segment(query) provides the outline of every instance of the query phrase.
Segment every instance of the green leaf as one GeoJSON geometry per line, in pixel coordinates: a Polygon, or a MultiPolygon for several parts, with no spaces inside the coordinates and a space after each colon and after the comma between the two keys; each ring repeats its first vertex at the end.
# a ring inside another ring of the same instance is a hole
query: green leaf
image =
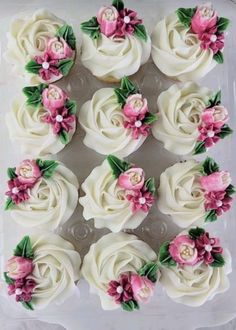
{"type": "Polygon", "coordinates": [[[28,73],[39,74],[39,70],[43,67],[35,61],[34,60],[30,60],[25,66],[26,71],[30,72],[28,73]]]}
{"type": "Polygon", "coordinates": [[[130,312],[135,310],[139,310],[139,306],[137,302],[134,300],[130,300],[126,302],[122,302],[121,305],[124,310],[130,312]]]}
{"type": "Polygon", "coordinates": [[[146,263],[140,270],[139,268],[138,274],[141,276],[145,276],[151,281],[154,283],[157,281],[157,277],[158,265],[156,263],[150,262],[151,263],[146,263]]]}
{"type": "Polygon", "coordinates": [[[14,251],[14,256],[17,256],[32,259],[34,258],[34,254],[31,243],[30,238],[29,236],[25,236],[16,247],[14,251]]]}
{"type": "Polygon", "coordinates": [[[5,211],[13,207],[15,204],[11,198],[9,197],[8,197],[5,203],[4,208],[5,211]]]}
{"type": "Polygon", "coordinates": [[[163,243],[160,248],[159,253],[159,260],[161,264],[169,267],[170,266],[176,266],[176,262],[174,260],[171,256],[169,252],[169,249],[170,241],[166,241],[168,242],[163,243]]]}
{"type": "Polygon", "coordinates": [[[206,149],[204,141],[197,141],[193,154],[194,155],[200,154],[206,152],[206,149]]]}
{"type": "Polygon", "coordinates": [[[190,229],[188,233],[190,237],[194,240],[195,240],[201,236],[201,235],[205,233],[205,230],[203,228],[197,227],[198,228],[194,228],[190,229]]]}
{"type": "Polygon", "coordinates": [[[230,23],[230,20],[228,18],[220,17],[219,16],[217,23],[217,33],[221,33],[225,31],[228,27],[230,23]]]}
{"type": "Polygon", "coordinates": [[[217,215],[216,210],[212,210],[208,211],[205,217],[205,222],[213,222],[217,220],[217,215]]]}
{"type": "Polygon", "coordinates": [[[145,26],[142,24],[137,24],[139,25],[135,25],[134,28],[134,35],[140,39],[145,41],[146,42],[148,38],[148,37],[145,26]]]}
{"type": "Polygon", "coordinates": [[[121,103],[122,108],[125,105],[127,97],[126,93],[121,89],[119,88],[115,88],[114,91],[117,97],[117,100],[120,105],[121,103]]]}
{"type": "Polygon", "coordinates": [[[121,160],[118,158],[112,155],[108,155],[107,158],[107,160],[112,170],[113,174],[113,176],[117,179],[120,175],[121,174],[131,168],[131,164],[125,161],[121,160]]]}
{"type": "Polygon", "coordinates": [[[227,136],[232,134],[233,132],[233,130],[226,124],[224,124],[221,128],[220,127],[221,131],[215,135],[219,136],[222,140],[223,139],[227,136]]]}
{"type": "Polygon", "coordinates": [[[47,160],[37,159],[36,162],[40,169],[44,178],[49,179],[53,174],[59,164],[59,163],[53,160],[47,160]]]}
{"type": "Polygon", "coordinates": [[[219,171],[219,166],[211,157],[207,157],[203,163],[202,164],[203,174],[208,175],[219,171]]]}
{"type": "Polygon", "coordinates": [[[186,27],[189,28],[191,26],[191,22],[192,18],[194,15],[196,11],[196,8],[181,8],[177,9],[176,13],[180,22],[186,27]]]}
{"type": "Polygon", "coordinates": [[[221,102],[221,90],[219,90],[209,101],[210,105],[209,103],[209,107],[212,107],[220,104],[221,102]]]}
{"type": "Polygon", "coordinates": [[[155,195],[156,193],[155,181],[154,177],[151,177],[146,180],[145,181],[144,185],[147,190],[151,193],[153,194],[151,195],[155,195]]]}
{"type": "Polygon", "coordinates": [[[35,107],[40,106],[42,103],[42,95],[41,95],[44,89],[48,87],[48,85],[43,83],[36,86],[32,86],[24,87],[23,89],[23,93],[26,95],[27,99],[27,105],[29,105],[35,107]]]}
{"type": "Polygon", "coordinates": [[[112,5],[119,11],[120,11],[124,9],[124,2],[121,0],[113,0],[112,5]]]}
{"type": "Polygon", "coordinates": [[[236,192],[235,187],[231,184],[226,188],[226,192],[228,196],[230,196],[234,194],[236,192]]]}
{"type": "Polygon", "coordinates": [[[225,261],[223,256],[221,255],[223,254],[217,253],[212,253],[212,255],[214,259],[213,263],[209,264],[212,267],[223,267],[225,265],[225,261]]]}
{"type": "Polygon", "coordinates": [[[71,100],[67,100],[65,106],[68,110],[70,115],[75,115],[77,110],[77,105],[76,101],[71,100]]]}
{"type": "Polygon", "coordinates": [[[148,111],[145,115],[145,117],[142,121],[143,123],[149,125],[155,122],[158,118],[156,114],[153,114],[149,112],[148,111]]]}
{"type": "Polygon", "coordinates": [[[137,86],[132,81],[128,79],[129,78],[125,76],[121,79],[121,83],[120,88],[130,95],[131,94],[135,94],[139,92],[137,91],[139,91],[137,86]]]}
{"type": "Polygon", "coordinates": [[[31,302],[29,302],[21,301],[23,307],[29,310],[34,310],[34,309],[31,302]]]}
{"type": "Polygon", "coordinates": [[[68,144],[69,140],[69,134],[64,130],[62,130],[59,134],[59,138],[62,144],[66,144],[64,145],[68,144]]]}
{"type": "Polygon", "coordinates": [[[57,67],[63,76],[67,76],[71,69],[74,64],[74,61],[71,59],[63,59],[62,61],[61,59],[57,65],[57,67]]]}
{"type": "Polygon", "coordinates": [[[9,284],[14,284],[14,280],[7,275],[7,272],[4,272],[4,278],[6,283],[9,284]]]}
{"type": "Polygon", "coordinates": [[[221,51],[218,51],[213,57],[213,58],[216,62],[220,64],[224,63],[224,59],[223,54],[221,51]]]}
{"type": "Polygon", "coordinates": [[[87,34],[93,39],[98,39],[100,35],[100,26],[98,22],[96,17],[92,17],[90,20],[85,22],[81,23],[80,27],[83,32],[87,34]]]}
{"type": "Polygon", "coordinates": [[[66,24],[59,28],[59,30],[57,32],[56,36],[63,38],[73,51],[76,47],[76,40],[72,27],[66,24]]]}
{"type": "Polygon", "coordinates": [[[7,174],[10,180],[11,180],[17,177],[17,175],[15,173],[16,168],[15,167],[13,168],[8,168],[7,170],[7,174]]]}

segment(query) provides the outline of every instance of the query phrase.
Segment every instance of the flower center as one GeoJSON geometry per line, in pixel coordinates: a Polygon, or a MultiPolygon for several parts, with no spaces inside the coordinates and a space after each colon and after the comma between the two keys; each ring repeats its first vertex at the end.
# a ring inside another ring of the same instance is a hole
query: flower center
{"type": "Polygon", "coordinates": [[[26,167],[22,167],[20,170],[20,175],[24,177],[27,177],[31,178],[32,177],[32,173],[31,168],[30,166],[24,166],[26,167]]]}
{"type": "Polygon", "coordinates": [[[133,173],[130,178],[130,180],[132,184],[133,185],[134,185],[140,182],[141,180],[141,176],[137,173],[133,173]]]}
{"type": "Polygon", "coordinates": [[[53,51],[58,52],[62,52],[63,50],[63,46],[61,42],[57,41],[53,43],[52,47],[53,51]]]}
{"type": "Polygon", "coordinates": [[[214,137],[215,133],[212,131],[208,131],[207,134],[207,136],[211,138],[214,137]]]}
{"type": "Polygon", "coordinates": [[[213,11],[211,7],[204,7],[203,9],[202,7],[201,14],[202,17],[208,19],[206,18],[211,18],[213,15],[213,11]]]}
{"type": "Polygon", "coordinates": [[[50,64],[49,63],[45,61],[45,62],[42,63],[43,70],[44,68],[45,70],[49,69],[50,64]]]}
{"type": "Polygon", "coordinates": [[[143,106],[143,101],[139,99],[135,100],[132,102],[133,109],[134,108],[136,110],[140,110],[143,106]]]}
{"type": "Polygon", "coordinates": [[[123,290],[122,286],[118,286],[116,290],[118,294],[120,294],[124,291],[123,290]]]}
{"type": "Polygon", "coordinates": [[[113,10],[109,8],[107,9],[106,9],[103,15],[103,18],[106,20],[111,21],[115,20],[115,16],[113,11],[111,11],[113,10]]]}
{"type": "Polygon", "coordinates": [[[15,194],[19,193],[19,189],[16,187],[15,187],[12,189],[12,193],[15,194]]]}
{"type": "Polygon", "coordinates": [[[145,197],[140,197],[139,199],[139,203],[142,205],[143,205],[147,202],[146,201],[145,197]]]}
{"type": "Polygon", "coordinates": [[[220,200],[216,202],[217,207],[221,207],[223,204],[221,200],[220,200]]]}
{"type": "Polygon", "coordinates": [[[150,291],[148,287],[146,287],[144,288],[139,291],[139,295],[143,298],[145,298],[149,297],[150,293],[150,291]]]}
{"type": "Polygon", "coordinates": [[[139,120],[135,122],[135,127],[139,128],[140,127],[142,126],[142,122],[139,120]]]}
{"type": "Polygon", "coordinates": [[[211,42],[214,42],[212,43],[216,42],[217,38],[217,36],[216,35],[212,35],[210,38],[211,42]]]}
{"type": "Polygon", "coordinates": [[[130,17],[129,16],[125,16],[124,19],[124,23],[126,24],[130,23],[130,17]]]}
{"type": "Polygon", "coordinates": [[[22,290],[19,288],[18,287],[15,291],[16,296],[17,295],[21,295],[22,294],[22,290]]]}
{"type": "Polygon", "coordinates": [[[55,119],[56,119],[57,122],[62,122],[63,121],[63,117],[61,115],[57,115],[55,119]]]}
{"type": "Polygon", "coordinates": [[[56,100],[60,99],[60,95],[57,90],[53,89],[51,89],[48,93],[48,98],[52,100],[56,100]]]}
{"type": "Polygon", "coordinates": [[[210,244],[206,244],[208,245],[205,245],[205,249],[207,252],[211,252],[212,250],[212,246],[210,244]]]}
{"type": "Polygon", "coordinates": [[[187,245],[183,245],[181,248],[181,250],[180,254],[183,259],[188,259],[194,255],[194,251],[192,247],[191,249],[191,247],[187,245]]]}

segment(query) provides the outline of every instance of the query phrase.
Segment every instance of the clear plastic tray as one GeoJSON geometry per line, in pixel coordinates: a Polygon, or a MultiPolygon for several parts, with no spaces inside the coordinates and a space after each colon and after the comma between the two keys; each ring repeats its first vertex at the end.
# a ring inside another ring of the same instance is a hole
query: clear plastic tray
{"type": "MultiPolygon", "coordinates": [[[[150,304],[143,306],[139,313],[125,313],[121,311],[107,312],[102,310],[97,296],[89,294],[88,286],[82,278],[74,295],[61,306],[50,306],[46,310],[31,313],[26,311],[6,297],[4,290],[0,290],[0,319],[6,324],[8,319],[17,321],[31,319],[35,319],[63,325],[67,329],[91,330],[96,329],[122,330],[186,329],[190,330],[205,326],[211,326],[224,323],[236,316],[236,286],[234,271],[230,276],[231,289],[222,295],[218,295],[211,301],[199,308],[191,308],[172,302],[166,295],[161,286],[157,287],[155,295],[150,304]]],[[[44,0],[38,1],[26,0],[22,1],[12,0],[5,1],[0,0],[0,27],[1,53],[5,52],[6,42],[6,34],[12,16],[24,11],[31,12],[39,8],[46,8],[73,25],[76,35],[80,37],[79,24],[93,15],[104,2],[109,4],[110,0],[103,1],[97,0],[86,1],[82,0],[44,0]]],[[[236,65],[236,47],[235,30],[236,4],[229,0],[214,0],[214,5],[222,16],[230,17],[232,23],[227,39],[225,53],[225,63],[218,66],[203,79],[200,83],[215,90],[221,89],[223,94],[222,101],[231,114],[230,126],[236,128],[236,83],[235,79],[236,65]]],[[[1,202],[6,188],[6,168],[18,163],[22,159],[27,157],[19,155],[17,146],[13,146],[9,140],[4,121],[5,112],[9,111],[13,97],[20,95],[24,82],[21,78],[15,77],[11,72],[11,67],[5,63],[1,56],[0,88],[1,102],[0,116],[1,134],[1,167],[0,176],[1,202]]],[[[104,157],[89,149],[82,143],[84,133],[79,126],[71,143],[60,153],[54,158],[62,161],[77,175],[80,183],[86,178],[93,168],[101,163],[104,157]]],[[[136,152],[128,157],[129,160],[143,167],[149,176],[155,176],[157,180],[163,170],[181,159],[165,150],[163,145],[150,136],[141,148],[136,152]]],[[[95,230],[92,221],[86,222],[82,216],[82,209],[79,204],[74,214],[68,222],[56,232],[72,242],[83,256],[88,250],[90,244],[96,241],[109,230],[95,230]]],[[[148,0],[144,1],[126,0],[126,6],[136,9],[150,32],[162,17],[180,7],[193,7],[202,1],[178,0],[148,0]]],[[[62,87],[66,88],[71,94],[71,98],[78,100],[78,108],[93,95],[96,90],[108,85],[100,82],[89,73],[81,64],[78,55],[76,65],[69,76],[57,83],[62,87]]],[[[150,244],[157,251],[161,243],[180,231],[167,217],[163,215],[154,207],[151,212],[141,226],[132,232],[150,244]]],[[[152,111],[156,111],[156,99],[160,92],[166,89],[174,82],[166,78],[159,72],[150,59],[133,78],[139,84],[148,100],[152,111]]],[[[210,231],[222,237],[223,245],[231,251],[234,262],[236,258],[235,240],[236,230],[236,209],[234,205],[232,210],[216,223],[210,226],[210,231]]],[[[2,214],[2,225],[0,229],[0,252],[3,267],[4,257],[8,257],[17,241],[27,231],[10,220],[7,213],[2,214]]],[[[230,138],[223,140],[215,147],[210,150],[209,155],[217,160],[222,169],[227,169],[231,171],[234,183],[236,183],[235,158],[236,133],[230,138]]],[[[233,261],[233,271],[236,267],[233,261]]],[[[203,155],[197,159],[204,159],[203,155]]]]}

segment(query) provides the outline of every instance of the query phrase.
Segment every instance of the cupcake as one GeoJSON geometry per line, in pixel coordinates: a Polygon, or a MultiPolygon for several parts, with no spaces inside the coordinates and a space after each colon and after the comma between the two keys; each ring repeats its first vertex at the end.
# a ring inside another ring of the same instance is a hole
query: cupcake
{"type": "Polygon", "coordinates": [[[178,155],[197,154],[205,152],[210,147],[233,132],[226,123],[229,118],[227,109],[221,103],[221,91],[215,93],[207,88],[199,86],[192,82],[187,82],[181,87],[177,84],[172,86],[167,90],[161,93],[158,98],[157,103],[159,111],[158,121],[152,126],[152,132],[155,138],[163,142],[165,149],[178,155]]]}
{"type": "Polygon", "coordinates": [[[231,257],[228,250],[221,247],[219,238],[213,237],[203,229],[197,227],[181,233],[171,241],[165,243],[160,247],[159,258],[161,275],[160,282],[163,286],[168,296],[176,302],[195,307],[199,306],[214,298],[217,294],[222,293],[229,289],[230,284],[227,275],[232,271],[231,266],[231,257]]]}
{"type": "Polygon", "coordinates": [[[92,74],[101,80],[108,82],[115,82],[120,81],[123,76],[128,76],[132,75],[138,71],[141,65],[147,62],[149,58],[151,50],[151,42],[145,27],[135,11],[125,8],[122,0],[114,0],[111,5],[101,7],[96,16],[81,24],[82,36],[82,47],[81,60],[84,66],[90,70],[92,74]]]}
{"type": "Polygon", "coordinates": [[[86,134],[83,142],[85,145],[99,153],[106,155],[112,153],[120,157],[125,157],[137,150],[142,145],[149,133],[152,124],[157,119],[155,115],[149,112],[147,100],[140,92],[137,86],[126,77],[123,77],[119,88],[103,88],[95,92],[91,100],[85,103],[79,111],[79,121],[86,134]]]}
{"type": "Polygon", "coordinates": [[[209,3],[193,8],[179,8],[176,12],[169,15],[160,21],[156,26],[152,34],[152,57],[155,64],[159,70],[169,77],[180,81],[197,80],[203,77],[216,66],[217,63],[223,63],[223,51],[225,39],[225,33],[229,24],[229,20],[223,17],[219,17],[217,13],[212,7],[211,3],[209,3]]]}
{"type": "Polygon", "coordinates": [[[6,115],[6,122],[11,140],[15,144],[20,147],[22,153],[34,157],[55,154],[62,150],[70,141],[76,129],[76,102],[69,99],[69,97],[65,91],[53,84],[40,84],[36,86],[26,87],[23,90],[25,97],[21,96],[15,99],[12,105],[11,112],[6,115]]]}
{"type": "Polygon", "coordinates": [[[80,279],[80,271],[81,263],[80,254],[74,248],[72,244],[57,235],[48,233],[38,235],[25,236],[19,243],[14,250],[13,256],[7,261],[4,274],[5,281],[8,286],[8,294],[25,308],[32,311],[45,308],[50,304],[61,304],[77,290],[75,283],[80,279]]]}
{"type": "Polygon", "coordinates": [[[159,276],[156,263],[157,257],[154,251],[144,242],[138,239],[136,236],[125,233],[119,233],[117,234],[111,233],[104,236],[97,242],[91,245],[89,251],[85,257],[82,268],[82,274],[90,286],[90,291],[98,295],[100,299],[103,310],[112,310],[120,308],[126,311],[133,311],[139,309],[139,304],[148,303],[153,293],[154,288],[159,276]]]}
{"type": "Polygon", "coordinates": [[[13,65],[15,73],[26,78],[30,83],[35,84],[42,82],[50,83],[60,79],[68,74],[74,63],[76,48],[76,39],[72,27],[68,25],[62,20],[46,10],[41,9],[38,10],[30,17],[23,15],[13,20],[8,34],[7,51],[5,54],[5,58],[9,63],[13,65]]]}
{"type": "Polygon", "coordinates": [[[170,215],[174,223],[180,227],[186,228],[192,225],[207,223],[215,221],[225,212],[226,212],[230,209],[232,202],[232,196],[235,192],[234,187],[231,183],[231,178],[229,172],[220,170],[218,164],[212,159],[208,157],[205,161],[199,162],[192,160],[178,163],[166,169],[160,176],[160,185],[158,191],[158,195],[157,204],[161,212],[165,214],[170,215]]]}
{"type": "Polygon", "coordinates": [[[67,168],[63,164],[53,160],[44,160],[40,159],[32,160],[23,160],[17,167],[12,168],[8,168],[7,173],[9,178],[8,185],[8,190],[6,194],[5,210],[9,210],[11,218],[21,225],[27,227],[38,227],[47,230],[53,230],[67,221],[73,213],[77,205],[78,197],[78,189],[79,185],[76,176],[67,168]]]}
{"type": "Polygon", "coordinates": [[[101,166],[95,167],[82,185],[85,195],[78,200],[83,207],[83,215],[86,220],[94,219],[95,228],[107,228],[114,232],[118,232],[124,229],[133,229],[139,226],[146,217],[155,199],[155,183],[154,178],[145,178],[144,170],[133,165],[114,156],[110,155],[104,161],[101,166]]]}

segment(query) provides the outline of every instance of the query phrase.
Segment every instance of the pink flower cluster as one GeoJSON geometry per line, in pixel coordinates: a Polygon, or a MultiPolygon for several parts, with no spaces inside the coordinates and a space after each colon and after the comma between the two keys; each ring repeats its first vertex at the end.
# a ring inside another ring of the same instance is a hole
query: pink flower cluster
{"type": "Polygon", "coordinates": [[[196,11],[191,21],[191,28],[193,32],[197,34],[200,41],[201,41],[201,45],[202,49],[211,49],[214,55],[224,48],[224,33],[217,33],[217,25],[218,17],[216,11],[213,10],[211,4],[206,4],[201,6],[198,6],[196,11]]]}
{"type": "Polygon", "coordinates": [[[169,248],[169,252],[171,256],[178,264],[183,265],[188,265],[192,266],[196,264],[201,261],[208,265],[212,263],[214,259],[212,254],[216,253],[222,254],[223,250],[221,246],[218,238],[210,238],[209,233],[206,232],[202,234],[195,240],[191,238],[187,235],[179,235],[170,243],[169,248]]]}
{"type": "Polygon", "coordinates": [[[228,119],[228,112],[226,108],[222,106],[218,105],[220,106],[215,106],[211,108],[206,108],[203,112],[201,118],[201,123],[199,127],[198,128],[200,135],[199,135],[197,140],[200,141],[204,141],[204,144],[206,148],[210,147],[216,143],[220,140],[220,138],[217,134],[221,132],[221,129],[227,121],[228,119]]]}
{"type": "Polygon", "coordinates": [[[144,171],[140,168],[133,167],[120,175],[118,179],[118,184],[120,187],[125,189],[125,195],[128,201],[132,202],[132,212],[135,212],[140,210],[144,212],[148,212],[152,205],[155,199],[152,193],[147,190],[145,186],[145,176],[144,171]]]}
{"type": "Polygon", "coordinates": [[[100,26],[101,32],[108,37],[113,36],[120,38],[123,38],[127,34],[133,34],[135,26],[142,23],[142,20],[137,18],[137,13],[134,11],[126,8],[119,11],[113,6],[104,6],[100,8],[100,9],[97,15],[97,20],[100,26]]]}
{"type": "Polygon", "coordinates": [[[140,276],[134,273],[125,273],[120,275],[119,279],[116,281],[110,281],[107,292],[110,296],[114,298],[115,302],[118,304],[132,300],[143,303],[147,303],[150,299],[153,294],[154,288],[154,283],[149,280],[146,276],[140,276]]]}

